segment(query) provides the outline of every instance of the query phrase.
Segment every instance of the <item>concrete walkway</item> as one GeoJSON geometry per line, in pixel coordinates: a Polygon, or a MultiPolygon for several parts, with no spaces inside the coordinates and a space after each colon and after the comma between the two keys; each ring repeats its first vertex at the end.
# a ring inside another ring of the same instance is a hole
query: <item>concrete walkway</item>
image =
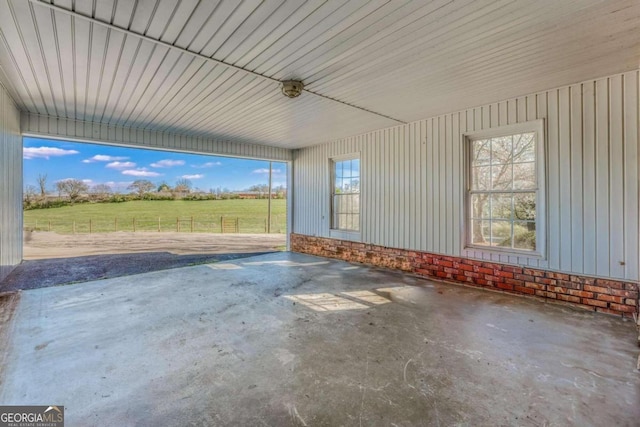
{"type": "Polygon", "coordinates": [[[397,273],[297,254],[275,253],[262,256],[65,286],[24,291],[15,316],[0,392],[1,404],[64,404],[68,426],[133,426],[238,425],[305,426],[522,425],[633,426],[640,420],[640,373],[634,369],[637,353],[633,323],[605,315],[578,311],[525,298],[424,281],[397,273]]]}

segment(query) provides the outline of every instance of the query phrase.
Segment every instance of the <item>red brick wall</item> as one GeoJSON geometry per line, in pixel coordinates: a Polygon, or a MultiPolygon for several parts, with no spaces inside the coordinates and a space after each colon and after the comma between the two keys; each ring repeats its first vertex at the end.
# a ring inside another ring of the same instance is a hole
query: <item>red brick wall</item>
{"type": "Polygon", "coordinates": [[[291,234],[291,247],[292,251],[406,271],[425,277],[518,294],[530,295],[588,310],[602,312],[629,317],[638,310],[638,284],[624,281],[589,277],[484,261],[379,246],[348,241],[295,234],[291,234]]]}

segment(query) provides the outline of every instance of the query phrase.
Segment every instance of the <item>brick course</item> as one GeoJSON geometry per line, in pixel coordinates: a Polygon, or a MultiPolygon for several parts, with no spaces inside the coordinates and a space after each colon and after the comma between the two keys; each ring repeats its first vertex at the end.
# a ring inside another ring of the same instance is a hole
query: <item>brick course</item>
{"type": "Polygon", "coordinates": [[[297,252],[405,271],[421,276],[510,293],[535,296],[551,301],[584,309],[629,317],[638,312],[638,283],[609,279],[597,278],[530,268],[415,251],[405,250],[355,242],[296,234],[291,234],[291,250],[297,252]]]}

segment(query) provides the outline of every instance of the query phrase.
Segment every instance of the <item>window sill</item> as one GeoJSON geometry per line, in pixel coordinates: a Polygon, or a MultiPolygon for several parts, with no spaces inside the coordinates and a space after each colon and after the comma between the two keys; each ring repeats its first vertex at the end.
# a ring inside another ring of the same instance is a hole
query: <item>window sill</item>
{"type": "Polygon", "coordinates": [[[361,242],[361,231],[354,231],[334,229],[330,229],[329,236],[336,239],[354,241],[361,242]]]}
{"type": "Polygon", "coordinates": [[[510,249],[504,249],[497,247],[492,247],[477,245],[467,245],[464,247],[464,251],[479,251],[484,253],[500,255],[509,256],[521,257],[534,259],[541,260],[545,260],[546,258],[542,253],[524,250],[510,249]]]}

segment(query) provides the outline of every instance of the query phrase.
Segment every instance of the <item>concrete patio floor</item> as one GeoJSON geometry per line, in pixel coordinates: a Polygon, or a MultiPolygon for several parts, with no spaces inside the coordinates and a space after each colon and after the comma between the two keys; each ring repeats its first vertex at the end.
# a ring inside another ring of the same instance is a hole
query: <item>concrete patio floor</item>
{"type": "Polygon", "coordinates": [[[635,368],[637,350],[634,324],[614,317],[575,310],[530,299],[423,280],[394,272],[292,253],[275,254],[78,284],[24,291],[13,322],[0,390],[1,404],[64,404],[67,425],[125,426],[248,425],[295,426],[540,425],[636,425],[640,416],[640,374],[635,368]]]}

